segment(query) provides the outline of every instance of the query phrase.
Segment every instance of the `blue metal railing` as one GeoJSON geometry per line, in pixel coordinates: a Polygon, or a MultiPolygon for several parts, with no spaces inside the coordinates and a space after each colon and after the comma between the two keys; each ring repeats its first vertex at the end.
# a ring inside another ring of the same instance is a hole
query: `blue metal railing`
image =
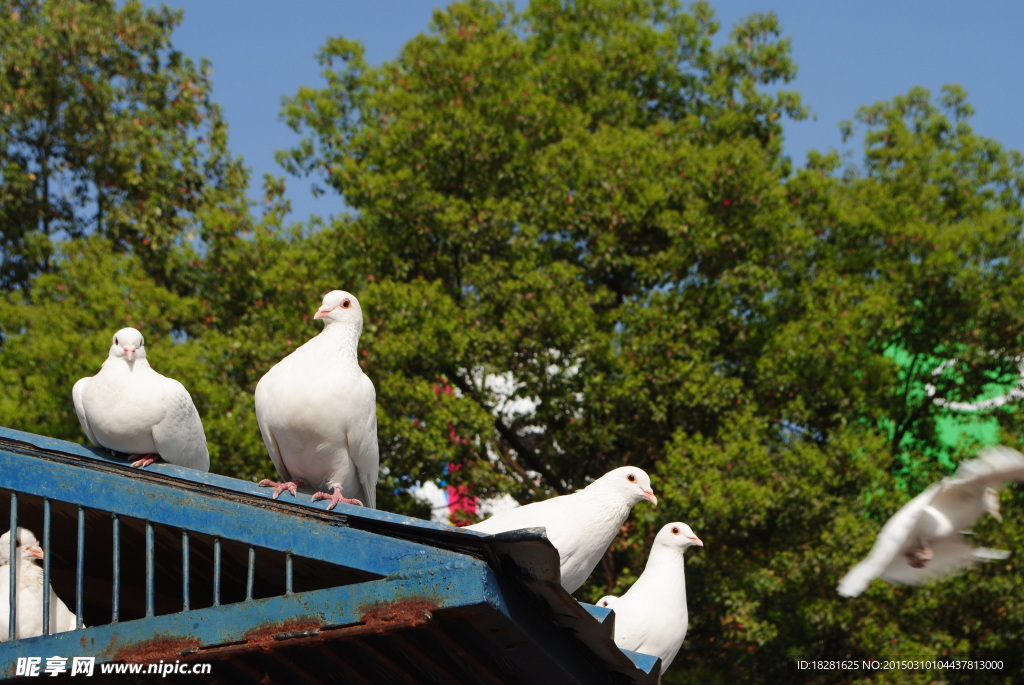
{"type": "MultiPolygon", "coordinates": [[[[293,640],[360,639],[360,649],[374,650],[370,637],[395,626],[417,626],[437,615],[469,616],[430,634],[430,644],[462,663],[457,669],[525,669],[535,651],[537,664],[569,663],[566,672],[616,673],[625,682],[656,682],[656,658],[615,650],[608,611],[577,604],[559,587],[557,554],[541,533],[530,533],[513,542],[398,515],[344,505],[327,512],[325,502],[273,500],[256,484],[159,463],[140,471],[96,449],[0,428],[0,521],[7,505],[11,531],[20,525],[42,531],[44,588],[51,584],[77,617],[76,631],[54,633],[49,621],[50,595],[44,591],[42,635],[13,640],[17,606],[11,601],[7,642],[0,642],[0,679],[14,676],[16,657],[93,656],[99,661],[151,662],[218,654],[241,676],[250,669],[249,661],[231,655],[293,640]],[[476,654],[464,646],[501,635],[504,647],[476,654]],[[542,653],[571,637],[554,657],[542,653]],[[495,573],[516,578],[513,588],[495,573]],[[471,621],[485,621],[486,630],[471,621]]],[[[389,662],[390,650],[421,654],[425,649],[402,637],[374,661],[389,662]]],[[[324,658],[336,662],[337,654],[327,651],[324,658]]],[[[5,590],[14,599],[13,585],[5,590]]]]}

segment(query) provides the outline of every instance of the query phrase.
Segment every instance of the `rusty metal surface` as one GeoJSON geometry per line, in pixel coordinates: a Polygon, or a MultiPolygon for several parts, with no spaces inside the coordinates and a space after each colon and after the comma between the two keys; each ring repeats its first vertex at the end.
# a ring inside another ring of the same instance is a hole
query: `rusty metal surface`
{"type": "MultiPolygon", "coordinates": [[[[66,529],[79,505],[87,508],[84,606],[85,630],[0,644],[0,678],[13,676],[16,656],[95,656],[104,661],[143,663],[213,663],[210,676],[94,676],[89,682],[288,683],[657,683],[656,658],[620,652],[612,642],[613,613],[576,603],[559,585],[557,554],[540,529],[492,537],[416,519],[341,504],[332,512],[306,498],[275,500],[254,484],[159,463],[144,470],[131,469],[121,456],[52,439],[0,428],[0,521],[9,512],[9,491],[18,491],[19,524],[35,525],[43,498],[49,498],[55,532],[66,529]],[[144,617],[141,562],[128,552],[136,550],[145,521],[153,522],[158,575],[154,617],[144,617]],[[121,524],[121,622],[110,623],[111,582],[109,514],[118,513],[121,524]],[[190,609],[182,610],[181,529],[190,530],[190,609]],[[221,553],[220,606],[211,595],[214,538],[221,553]],[[254,598],[245,598],[248,549],[255,549],[254,598]],[[286,554],[292,557],[294,593],[286,594],[283,580],[286,554]]],[[[75,533],[54,537],[51,562],[54,588],[65,598],[74,595],[75,533]]]]}

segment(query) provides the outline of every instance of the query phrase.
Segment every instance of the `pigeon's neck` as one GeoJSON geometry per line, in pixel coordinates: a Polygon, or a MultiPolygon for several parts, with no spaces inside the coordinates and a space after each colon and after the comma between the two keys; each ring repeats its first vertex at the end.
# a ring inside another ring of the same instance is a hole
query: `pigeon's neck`
{"type": "Polygon", "coordinates": [[[357,350],[361,332],[360,327],[329,321],[317,338],[320,344],[328,346],[334,351],[358,362],[357,350]]]}
{"type": "Polygon", "coordinates": [[[37,564],[26,559],[19,563],[17,570],[18,575],[17,582],[20,587],[42,586],[43,578],[43,569],[37,564]]]}
{"type": "Polygon", "coordinates": [[[652,550],[641,577],[634,583],[634,588],[641,591],[654,593],[658,598],[658,602],[663,602],[666,610],[686,612],[685,571],[684,557],[680,549],[660,548],[652,550]]]}
{"type": "Polygon", "coordinates": [[[146,358],[137,358],[131,361],[124,358],[108,358],[103,364],[104,369],[109,369],[117,372],[130,373],[134,373],[152,369],[146,358]]]}

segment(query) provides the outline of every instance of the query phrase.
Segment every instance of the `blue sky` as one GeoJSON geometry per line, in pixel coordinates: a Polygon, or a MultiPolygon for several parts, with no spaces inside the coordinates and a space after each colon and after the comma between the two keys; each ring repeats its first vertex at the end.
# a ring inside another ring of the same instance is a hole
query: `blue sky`
{"type": "MultiPolygon", "coordinates": [[[[890,98],[920,84],[937,94],[942,85],[955,82],[966,88],[977,114],[972,122],[977,133],[998,140],[1006,147],[1024,151],[1024,3],[1017,0],[988,0],[979,3],[945,0],[721,0],[711,2],[722,25],[722,40],[737,20],[754,12],[775,11],[791,44],[799,75],[786,88],[800,92],[815,120],[786,123],[786,150],[798,166],[809,149],[840,148],[838,122],[853,118],[858,107],[890,98]]],[[[394,58],[407,39],[427,30],[434,8],[444,4],[423,0],[168,0],[167,5],[185,10],[184,22],[172,36],[175,46],[193,59],[208,58],[213,64],[214,99],[222,106],[230,128],[230,146],[234,154],[242,156],[254,175],[253,196],[258,195],[262,174],[286,175],[274,160],[274,150],[293,147],[299,139],[279,118],[281,96],[294,94],[301,85],[322,86],[315,54],[329,36],[342,36],[362,42],[372,65],[394,58]]],[[[312,213],[328,216],[342,211],[341,199],[333,196],[314,201],[303,179],[287,178],[294,220],[303,221],[312,213]]]]}

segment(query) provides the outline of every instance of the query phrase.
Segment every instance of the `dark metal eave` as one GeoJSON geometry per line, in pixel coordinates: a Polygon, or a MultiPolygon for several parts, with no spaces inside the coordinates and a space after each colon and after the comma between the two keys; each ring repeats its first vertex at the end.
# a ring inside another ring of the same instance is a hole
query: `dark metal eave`
{"type": "MultiPolygon", "coordinates": [[[[251,544],[264,544],[265,533],[245,515],[249,507],[259,507],[265,516],[284,515],[319,521],[322,535],[289,539],[290,552],[305,556],[323,555],[325,542],[345,547],[345,563],[390,580],[396,606],[409,599],[409,627],[429,624],[434,614],[443,618],[445,610],[461,621],[455,605],[448,606],[428,568],[460,568],[476,579],[476,590],[460,586],[460,595],[474,597],[478,605],[500,608],[499,615],[477,616],[496,633],[510,626],[521,633],[514,650],[522,654],[542,648],[545,658],[569,665],[571,672],[604,674],[608,682],[657,683],[657,658],[618,650],[612,639],[614,614],[608,610],[578,603],[560,586],[557,554],[541,528],[492,536],[400,515],[343,504],[328,512],[325,502],[312,502],[306,497],[271,500],[268,489],[241,480],[160,463],[141,470],[131,468],[123,457],[113,456],[103,450],[0,427],[0,468],[16,468],[18,453],[40,460],[41,472],[16,474],[12,481],[37,494],[85,506],[98,506],[104,493],[79,489],[67,468],[85,468],[112,474],[107,482],[125,498],[144,483],[150,496],[140,500],[138,516],[162,522],[179,521],[184,508],[201,506],[204,524],[223,527],[225,537],[238,536],[240,527],[251,544]],[[414,604],[425,592],[439,598],[427,607],[414,604]],[[387,539],[405,542],[401,550],[380,549],[387,539]],[[491,572],[474,572],[473,559],[484,562],[491,572]]],[[[359,598],[360,586],[350,585],[319,593],[326,606],[308,607],[300,595],[263,600],[266,611],[284,616],[312,616],[308,624],[349,626],[333,635],[340,640],[363,627],[356,608],[369,605],[359,598]]],[[[11,644],[0,644],[0,656],[20,654],[36,640],[46,640],[48,650],[66,640],[94,650],[75,648],[74,652],[117,658],[118,632],[128,627],[123,624],[92,627],[86,631],[20,641],[22,651],[16,652],[11,644]]],[[[234,630],[240,642],[222,648],[223,656],[242,651],[257,626],[247,605],[221,606],[224,624],[209,628],[222,636],[234,630]]],[[[290,631],[282,630],[259,648],[262,654],[304,643],[315,645],[332,639],[330,630],[290,631]]],[[[146,619],[156,632],[179,636],[196,617],[183,613],[146,619]]],[[[449,643],[446,649],[459,650],[445,636],[439,618],[430,639],[449,643]]],[[[408,637],[396,636],[407,651],[418,652],[408,637]]],[[[158,649],[150,653],[152,660],[174,656],[158,649]]],[[[234,668],[245,669],[245,660],[234,659],[234,668]]],[[[337,654],[326,653],[331,664],[338,661],[337,654]]],[[[215,650],[203,650],[206,657],[216,658],[215,650]]]]}

